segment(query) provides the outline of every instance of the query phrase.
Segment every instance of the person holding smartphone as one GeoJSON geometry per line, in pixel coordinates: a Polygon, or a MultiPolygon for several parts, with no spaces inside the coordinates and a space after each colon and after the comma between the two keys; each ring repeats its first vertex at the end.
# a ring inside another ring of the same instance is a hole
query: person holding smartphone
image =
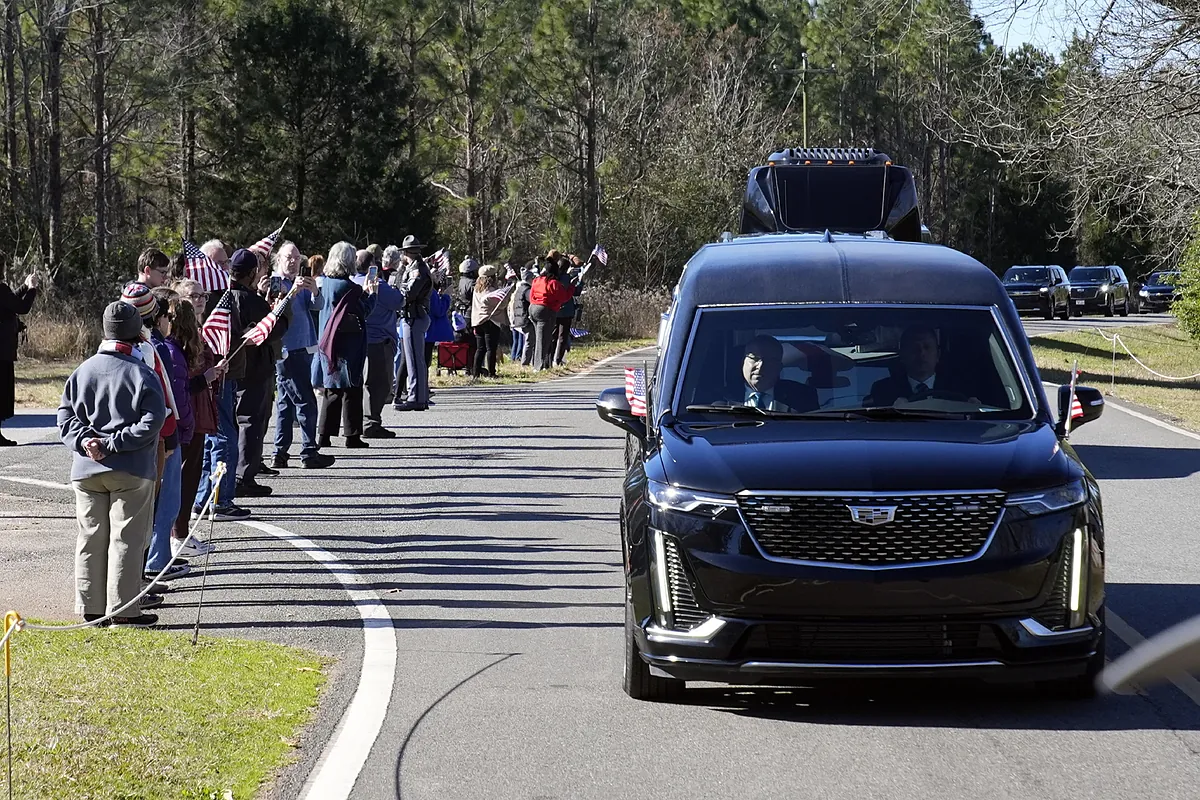
{"type": "Polygon", "coordinates": [[[272,467],[278,469],[289,467],[289,452],[293,439],[293,425],[299,423],[301,434],[300,460],[303,468],[327,468],[335,462],[335,457],[319,452],[317,429],[319,409],[312,382],[312,362],[317,350],[318,335],[311,311],[316,308],[320,290],[315,279],[301,272],[310,269],[294,243],[285,242],[275,253],[273,282],[278,280],[280,296],[285,295],[295,286],[297,290],[291,299],[292,317],[291,324],[283,338],[282,356],[275,363],[277,393],[275,407],[276,429],[272,467]]]}
{"type": "MultiPolygon", "coordinates": [[[[391,399],[394,374],[394,365],[399,339],[397,327],[398,314],[404,305],[405,293],[380,279],[380,267],[373,263],[369,266],[363,283],[368,311],[365,323],[367,331],[366,388],[367,398],[367,417],[362,438],[373,439],[394,438],[396,434],[382,425],[382,411],[391,399]]],[[[384,252],[382,258],[385,269],[394,269],[400,263],[400,250],[390,245],[384,252]]]]}

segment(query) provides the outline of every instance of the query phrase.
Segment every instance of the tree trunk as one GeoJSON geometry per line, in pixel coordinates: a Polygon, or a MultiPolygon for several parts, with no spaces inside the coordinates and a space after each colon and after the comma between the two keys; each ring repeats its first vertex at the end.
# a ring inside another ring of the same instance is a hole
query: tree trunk
{"type": "Polygon", "coordinates": [[[68,4],[59,14],[58,8],[52,11],[53,16],[44,34],[46,63],[46,85],[48,97],[48,117],[47,162],[48,240],[47,267],[51,275],[57,274],[62,256],[63,223],[62,214],[63,189],[61,161],[62,130],[61,117],[62,57],[67,31],[67,22],[71,9],[68,4]]]}
{"type": "Polygon", "coordinates": [[[39,241],[41,258],[45,259],[50,249],[49,236],[45,222],[44,185],[41,142],[38,137],[38,120],[34,117],[30,76],[33,68],[29,62],[29,53],[24,43],[19,24],[15,29],[16,35],[17,56],[21,66],[22,80],[22,100],[29,168],[29,178],[26,186],[30,189],[25,207],[36,227],[39,241]]]}
{"type": "Polygon", "coordinates": [[[180,104],[180,183],[184,238],[194,241],[196,224],[195,191],[195,156],[196,152],[195,109],[193,89],[196,80],[194,47],[196,0],[183,0],[181,24],[181,43],[183,70],[180,104]]]}
{"type": "Polygon", "coordinates": [[[108,149],[106,95],[106,61],[107,57],[105,37],[104,3],[100,2],[87,10],[92,30],[92,46],[94,62],[93,90],[94,120],[94,150],[93,159],[95,176],[94,199],[94,268],[100,274],[105,274],[107,262],[107,221],[108,211],[107,196],[109,156],[108,149]]]}
{"type": "Polygon", "coordinates": [[[18,143],[16,114],[17,100],[16,74],[15,69],[17,27],[18,23],[16,0],[5,0],[5,28],[3,38],[3,60],[5,103],[4,127],[5,131],[5,162],[8,173],[7,179],[9,198],[14,221],[17,217],[17,199],[19,192],[18,171],[18,143]]]}

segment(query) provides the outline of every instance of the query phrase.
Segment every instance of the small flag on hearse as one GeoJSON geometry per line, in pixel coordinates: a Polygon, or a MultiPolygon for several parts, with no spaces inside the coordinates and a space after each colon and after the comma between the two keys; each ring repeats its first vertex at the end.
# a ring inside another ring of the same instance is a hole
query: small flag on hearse
{"type": "Polygon", "coordinates": [[[644,368],[625,367],[625,383],[626,395],[632,413],[637,416],[646,416],[646,373],[644,368]]]}

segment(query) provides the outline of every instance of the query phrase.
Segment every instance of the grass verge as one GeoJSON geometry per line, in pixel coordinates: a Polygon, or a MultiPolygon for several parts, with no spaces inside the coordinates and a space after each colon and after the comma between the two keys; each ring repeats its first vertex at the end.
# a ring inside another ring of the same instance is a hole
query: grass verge
{"type": "Polygon", "coordinates": [[[18,408],[57,408],[61,399],[63,388],[69,376],[82,360],[44,360],[21,358],[15,362],[15,403],[18,408]]]}
{"type": "Polygon", "coordinates": [[[26,631],[15,634],[12,647],[13,687],[14,797],[65,800],[92,798],[250,798],[293,757],[300,730],[311,719],[324,678],[322,661],[312,653],[269,643],[205,637],[194,648],[187,633],[87,629],[63,632],[26,631]]]}
{"type": "MultiPolygon", "coordinates": [[[[586,343],[576,343],[568,353],[565,365],[538,372],[529,367],[525,367],[506,359],[497,365],[497,378],[478,382],[490,385],[513,385],[534,383],[568,375],[581,371],[601,360],[632,349],[653,345],[654,341],[650,339],[627,339],[586,343]]],[[[431,376],[430,385],[434,388],[439,388],[470,385],[474,380],[463,373],[456,375],[448,375],[444,374],[431,376]]]]}
{"type": "MultiPolygon", "coordinates": [[[[1039,336],[1029,339],[1043,379],[1056,383],[1068,383],[1072,364],[1077,359],[1082,372],[1081,382],[1156,411],[1186,428],[1200,431],[1200,381],[1174,382],[1156,377],[1142,368],[1118,346],[1114,369],[1112,345],[1093,330],[1039,336]]],[[[1105,330],[1106,335],[1119,334],[1126,345],[1141,361],[1160,373],[1175,376],[1185,376],[1200,373],[1200,347],[1174,326],[1131,326],[1105,330]]]]}

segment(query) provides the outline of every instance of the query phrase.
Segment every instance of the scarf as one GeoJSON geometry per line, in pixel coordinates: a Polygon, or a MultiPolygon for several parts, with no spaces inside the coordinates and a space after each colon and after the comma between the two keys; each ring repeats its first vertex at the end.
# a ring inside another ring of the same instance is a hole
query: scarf
{"type": "Polygon", "coordinates": [[[360,302],[362,295],[362,288],[356,284],[352,284],[351,288],[339,299],[332,312],[318,343],[319,352],[325,356],[330,370],[337,370],[337,355],[335,344],[337,332],[350,308],[360,302]]]}

